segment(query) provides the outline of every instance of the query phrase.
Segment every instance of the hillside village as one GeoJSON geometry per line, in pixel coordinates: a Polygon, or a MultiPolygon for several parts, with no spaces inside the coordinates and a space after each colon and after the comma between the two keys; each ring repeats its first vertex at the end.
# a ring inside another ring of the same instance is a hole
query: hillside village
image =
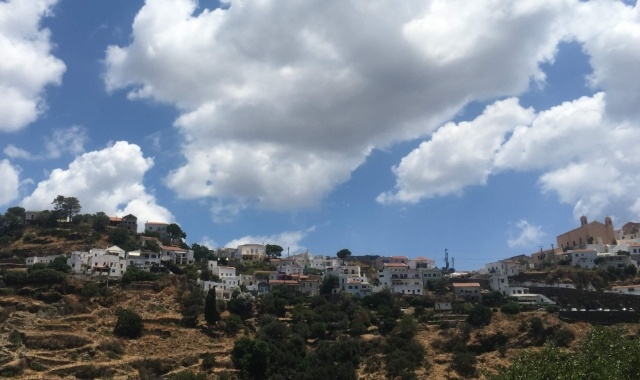
{"type": "MultiPolygon", "coordinates": [[[[460,272],[449,265],[448,254],[440,268],[432,258],[402,256],[355,256],[346,248],[333,255],[289,254],[276,244],[250,244],[214,249],[184,242],[187,235],[177,224],[145,222],[142,234],[136,216],[74,215],[45,211],[27,211],[15,206],[2,215],[0,313],[2,323],[0,376],[30,378],[166,378],[170,379],[301,378],[295,373],[309,372],[308,379],[323,378],[338,370],[337,379],[374,378],[499,378],[521,351],[552,343],[579,353],[600,330],[590,330],[589,325],[621,325],[634,337],[640,317],[640,280],[637,269],[640,258],[640,223],[628,223],[616,231],[609,217],[602,223],[581,218],[579,227],[559,235],[555,247],[488,263],[476,271],[460,272]],[[145,327],[134,336],[122,337],[116,332],[123,310],[138,316],[145,327]],[[246,347],[266,343],[262,356],[269,358],[259,374],[252,373],[256,360],[246,347]],[[346,357],[325,360],[322,365],[314,362],[324,349],[346,357]],[[164,366],[157,362],[155,345],[175,355],[162,354],[164,366]],[[58,331],[50,340],[40,330],[58,331]],[[119,359],[126,365],[116,370],[113,363],[119,359]],[[334,367],[345,360],[351,364],[344,367],[334,367]],[[194,352],[190,342],[200,342],[194,352]],[[341,350],[351,346],[349,355],[341,350]]],[[[608,340],[621,333],[603,330],[608,340]]]]}
{"type": "MultiPolygon", "coordinates": [[[[498,291],[524,305],[557,303],[546,296],[530,292],[529,287],[575,289],[634,295],[640,295],[640,285],[617,281],[603,288],[602,283],[575,283],[565,278],[562,282],[529,280],[518,281],[524,274],[550,268],[604,269],[613,274],[635,277],[640,259],[640,223],[629,222],[616,231],[609,216],[603,222],[589,222],[584,215],[578,228],[558,235],[556,247],[485,264],[475,272],[456,272],[446,259],[445,267],[437,268],[435,260],[423,257],[410,258],[404,255],[352,257],[350,252],[344,256],[313,255],[308,252],[282,256],[283,248],[275,245],[249,244],[212,250],[201,246],[195,246],[207,251],[206,258],[200,257],[201,271],[210,272],[200,276],[198,282],[203,290],[215,289],[219,298],[229,300],[235,287],[241,287],[256,297],[269,292],[272,286],[283,285],[290,291],[310,296],[319,295],[322,281],[329,276],[335,276],[337,280],[331,293],[362,297],[385,290],[404,295],[421,295],[444,279],[451,283],[451,294],[438,303],[439,308],[450,309],[451,301],[457,298],[474,302],[480,301],[484,292],[498,291]]],[[[132,214],[121,218],[109,217],[109,227],[122,229],[139,239],[139,249],[126,251],[116,245],[100,248],[41,256],[30,256],[25,259],[25,265],[47,264],[59,257],[64,257],[73,274],[118,280],[131,268],[146,271],[170,270],[170,265],[192,265],[197,262],[193,250],[167,232],[170,224],[158,222],[145,222],[143,234],[137,234],[137,218],[132,214]]],[[[25,221],[27,225],[38,219],[39,212],[25,212],[25,221]]]]}

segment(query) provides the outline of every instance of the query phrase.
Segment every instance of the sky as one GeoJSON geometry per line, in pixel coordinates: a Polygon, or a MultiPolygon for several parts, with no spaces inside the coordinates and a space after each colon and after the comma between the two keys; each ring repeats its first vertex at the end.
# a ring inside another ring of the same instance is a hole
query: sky
{"type": "Polygon", "coordinates": [[[177,222],[187,234],[187,241],[218,249],[246,243],[279,244],[289,251],[332,255],[346,247],[355,255],[398,255],[431,257],[442,267],[445,248],[459,269],[470,270],[495,260],[551,247],[558,235],[578,226],[581,214],[599,222],[611,215],[616,228],[629,221],[640,221],[640,122],[640,10],[635,1],[519,0],[308,1],[114,0],[109,1],[35,0],[0,0],[0,210],[18,205],[30,210],[52,209],[51,201],[58,195],[78,197],[84,214],[102,211],[112,216],[137,215],[141,230],[145,221],[177,222]]]}

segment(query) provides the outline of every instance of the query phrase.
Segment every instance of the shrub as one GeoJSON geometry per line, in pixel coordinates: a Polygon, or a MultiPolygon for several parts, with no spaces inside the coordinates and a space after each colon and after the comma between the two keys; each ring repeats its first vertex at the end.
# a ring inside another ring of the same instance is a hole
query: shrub
{"type": "Polygon", "coordinates": [[[474,376],[476,372],[475,366],[477,361],[476,357],[473,353],[467,352],[455,352],[452,359],[452,368],[461,375],[468,377],[474,376]]]}
{"type": "Polygon", "coordinates": [[[242,374],[251,379],[261,379],[267,377],[265,376],[269,366],[269,346],[263,341],[246,337],[243,337],[238,340],[235,343],[231,353],[231,358],[236,368],[239,369],[242,374]]]}
{"type": "Polygon", "coordinates": [[[209,370],[215,367],[216,365],[216,359],[213,353],[205,353],[201,355],[202,359],[202,368],[205,370],[209,370]]]}
{"type": "Polygon", "coordinates": [[[474,306],[468,315],[467,319],[467,323],[468,323],[475,327],[479,327],[488,325],[491,321],[493,312],[492,312],[491,308],[479,304],[474,306]]]}
{"type": "Polygon", "coordinates": [[[554,344],[560,347],[567,347],[575,338],[575,334],[572,329],[566,327],[562,327],[556,331],[552,337],[554,344]]]}
{"type": "Polygon", "coordinates": [[[222,321],[224,322],[223,329],[224,332],[230,335],[234,335],[238,333],[242,329],[244,325],[242,319],[238,315],[234,314],[230,314],[230,315],[222,321]]]}
{"type": "Polygon", "coordinates": [[[114,335],[127,338],[133,339],[137,338],[142,335],[142,332],[144,328],[143,322],[141,316],[133,310],[129,309],[120,309],[116,312],[117,318],[116,324],[113,331],[114,335]]]}
{"type": "Polygon", "coordinates": [[[505,304],[500,307],[500,311],[503,313],[512,315],[517,314],[520,312],[520,305],[517,303],[512,301],[505,304]]]}

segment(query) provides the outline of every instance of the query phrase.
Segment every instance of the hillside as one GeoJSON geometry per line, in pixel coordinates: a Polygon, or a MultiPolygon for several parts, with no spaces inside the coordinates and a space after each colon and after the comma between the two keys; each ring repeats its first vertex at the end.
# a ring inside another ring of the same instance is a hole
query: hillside
{"type": "MultiPolygon", "coordinates": [[[[177,299],[180,289],[180,282],[176,276],[167,276],[155,282],[132,284],[127,290],[114,286],[112,295],[87,298],[75,293],[84,286],[77,282],[66,284],[64,290],[58,287],[28,288],[17,289],[13,295],[10,288],[1,289],[4,295],[0,301],[1,329],[0,375],[28,379],[57,377],[64,378],[155,378],[186,370],[208,375],[208,379],[231,378],[237,374],[230,357],[235,340],[242,335],[253,336],[260,328],[256,319],[248,319],[238,335],[224,334],[221,327],[208,333],[201,318],[197,329],[182,327],[180,309],[177,299]],[[134,340],[116,338],[113,334],[117,308],[131,308],[142,316],[145,328],[142,336],[134,340]],[[36,299],[38,294],[63,290],[67,292],[59,301],[47,303],[36,299]],[[215,355],[215,365],[211,370],[201,367],[206,353],[215,355]]],[[[555,314],[541,311],[511,315],[496,312],[489,326],[474,329],[465,324],[452,325],[441,323],[420,322],[416,327],[415,339],[425,350],[424,364],[415,371],[417,378],[456,378],[456,371],[452,370],[452,358],[455,344],[462,343],[478,352],[476,369],[478,374],[466,377],[484,379],[486,373],[494,373],[501,366],[506,366],[514,356],[524,348],[540,345],[531,335],[528,326],[533,318],[539,317],[545,327],[554,331],[563,328],[571,330],[576,336],[574,344],[582,339],[589,327],[585,324],[568,325],[558,320],[555,314]],[[495,336],[500,336],[505,341],[490,343],[495,336]]],[[[362,359],[357,369],[358,379],[385,379],[385,354],[376,347],[382,347],[390,336],[383,337],[372,324],[365,333],[355,338],[361,344],[370,343],[369,354],[363,352],[362,359]]],[[[307,339],[307,350],[316,350],[321,340],[307,339]]],[[[289,326],[293,326],[290,307],[283,321],[289,326]]]]}

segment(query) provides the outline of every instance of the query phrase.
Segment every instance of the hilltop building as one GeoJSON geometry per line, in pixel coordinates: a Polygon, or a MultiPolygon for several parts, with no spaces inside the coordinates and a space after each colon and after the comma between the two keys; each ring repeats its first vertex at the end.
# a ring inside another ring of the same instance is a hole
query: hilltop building
{"type": "Polygon", "coordinates": [[[588,223],[586,215],[580,218],[580,227],[557,236],[557,246],[563,249],[576,248],[584,248],[588,244],[598,243],[603,244],[611,244],[615,239],[615,235],[611,218],[606,216],[604,224],[596,221],[588,223]]]}

